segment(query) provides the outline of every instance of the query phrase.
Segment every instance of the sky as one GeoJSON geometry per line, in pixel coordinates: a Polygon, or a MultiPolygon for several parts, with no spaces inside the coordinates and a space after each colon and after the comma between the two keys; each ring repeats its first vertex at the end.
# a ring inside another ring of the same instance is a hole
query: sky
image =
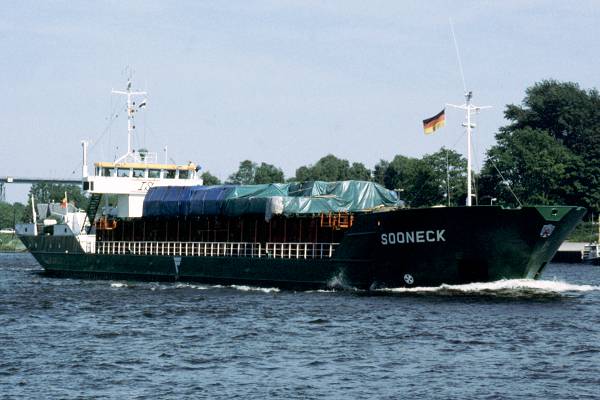
{"type": "MultiPolygon", "coordinates": [[[[464,88],[450,26],[452,19],[467,89],[474,92],[474,104],[494,106],[477,116],[474,137],[474,169],[479,169],[499,127],[507,124],[502,115],[507,104],[521,104],[527,88],[544,79],[578,82],[584,90],[598,87],[600,56],[600,1],[355,1],[277,0],[251,1],[46,1],[4,1],[0,3],[0,135],[0,176],[79,178],[81,174],[81,139],[90,140],[90,161],[111,161],[125,152],[127,145],[125,99],[110,93],[112,89],[123,89],[132,70],[134,88],[147,91],[148,107],[137,114],[134,148],[148,148],[164,160],[164,147],[168,145],[168,157],[179,163],[194,162],[223,180],[236,170],[243,159],[269,163],[281,168],[289,178],[299,166],[313,164],[328,153],[372,168],[380,159],[391,160],[397,154],[419,157],[445,146],[467,154],[462,112],[448,109],[446,127],[425,137],[421,121],[438,113],[446,103],[462,104],[464,88]]],[[[7,201],[25,201],[28,188],[15,184],[7,186],[7,201]]]]}

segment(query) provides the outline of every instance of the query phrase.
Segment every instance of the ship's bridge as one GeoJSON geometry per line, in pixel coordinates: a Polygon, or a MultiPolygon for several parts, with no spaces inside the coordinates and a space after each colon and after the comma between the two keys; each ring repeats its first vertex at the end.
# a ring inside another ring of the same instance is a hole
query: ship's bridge
{"type": "Polygon", "coordinates": [[[133,194],[146,193],[148,189],[154,186],[183,186],[202,185],[202,179],[198,176],[197,166],[191,162],[186,165],[166,164],[126,163],[96,162],[94,170],[94,176],[83,177],[83,189],[92,194],[96,193],[101,194],[133,194]]]}
{"type": "Polygon", "coordinates": [[[133,217],[141,217],[144,197],[151,187],[162,186],[189,186],[202,185],[203,181],[199,175],[199,168],[192,162],[184,165],[135,162],[96,162],[94,166],[93,175],[83,176],[83,190],[94,196],[98,197],[104,194],[112,194],[117,195],[117,215],[122,218],[133,217]]]}

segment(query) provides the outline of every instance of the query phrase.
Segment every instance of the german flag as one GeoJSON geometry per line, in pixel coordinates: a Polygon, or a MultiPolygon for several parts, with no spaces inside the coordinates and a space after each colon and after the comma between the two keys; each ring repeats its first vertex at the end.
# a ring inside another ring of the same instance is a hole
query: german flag
{"type": "Polygon", "coordinates": [[[423,120],[423,126],[425,134],[429,134],[433,133],[438,129],[445,125],[445,109],[434,116],[430,118],[423,120]]]}

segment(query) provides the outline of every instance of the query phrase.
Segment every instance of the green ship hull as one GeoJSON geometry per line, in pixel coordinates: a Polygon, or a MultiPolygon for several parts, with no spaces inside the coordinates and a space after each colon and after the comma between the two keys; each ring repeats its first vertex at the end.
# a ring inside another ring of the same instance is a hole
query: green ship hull
{"type": "Polygon", "coordinates": [[[513,209],[491,206],[409,209],[358,214],[353,225],[346,232],[330,257],[312,258],[296,257],[215,256],[174,253],[167,255],[127,254],[100,254],[96,252],[85,252],[75,236],[20,236],[21,240],[48,274],[59,276],[113,279],[163,281],[184,281],[228,285],[251,285],[297,289],[314,289],[340,286],[361,288],[433,286],[523,278],[532,279],[538,278],[561,244],[585,213],[585,208],[562,206],[551,207],[541,206],[513,209]]]}

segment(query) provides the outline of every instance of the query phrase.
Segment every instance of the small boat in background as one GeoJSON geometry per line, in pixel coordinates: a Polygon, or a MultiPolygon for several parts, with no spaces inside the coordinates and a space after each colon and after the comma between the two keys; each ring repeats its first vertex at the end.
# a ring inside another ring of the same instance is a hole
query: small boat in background
{"type": "Polygon", "coordinates": [[[598,236],[597,240],[585,245],[582,252],[582,262],[596,265],[600,265],[600,218],[599,216],[598,227],[598,236]]]}

